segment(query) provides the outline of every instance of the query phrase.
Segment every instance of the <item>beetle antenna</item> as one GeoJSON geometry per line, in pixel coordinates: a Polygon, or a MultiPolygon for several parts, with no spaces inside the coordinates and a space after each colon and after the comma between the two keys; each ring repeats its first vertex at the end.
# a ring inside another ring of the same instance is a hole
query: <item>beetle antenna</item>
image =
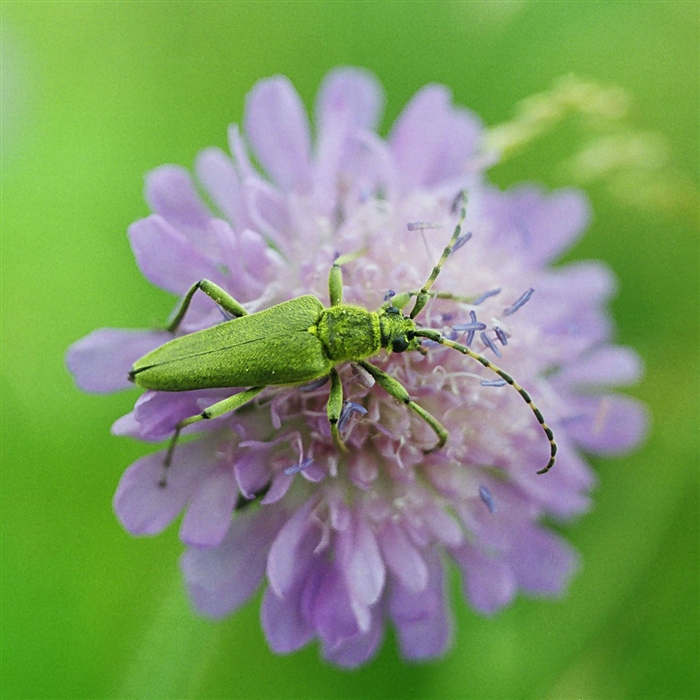
{"type": "Polygon", "coordinates": [[[549,471],[554,463],[557,450],[553,432],[544,419],[540,411],[532,400],[528,392],[522,387],[506,372],[492,363],[485,357],[473,351],[466,346],[446,338],[439,331],[428,329],[418,329],[412,332],[415,337],[423,337],[460,352],[471,357],[496,374],[503,380],[517,391],[533,412],[549,441],[550,447],[550,459],[545,467],[537,471],[537,474],[543,474],[549,471]]]}
{"type": "Polygon", "coordinates": [[[461,202],[460,217],[450,240],[445,248],[438,262],[434,267],[430,275],[417,295],[415,304],[410,313],[411,320],[416,317],[424,307],[430,296],[428,292],[437,278],[445,262],[453,251],[461,246],[464,241],[460,241],[461,228],[466,216],[466,207],[467,197],[465,192],[461,191],[458,195],[456,202],[461,202]]]}

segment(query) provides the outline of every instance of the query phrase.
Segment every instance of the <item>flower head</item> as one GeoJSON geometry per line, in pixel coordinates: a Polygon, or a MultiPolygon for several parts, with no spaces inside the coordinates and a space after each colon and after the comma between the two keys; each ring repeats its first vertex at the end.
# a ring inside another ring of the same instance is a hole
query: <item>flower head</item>
{"type": "MultiPolygon", "coordinates": [[[[476,610],[489,615],[511,602],[517,592],[550,597],[563,593],[578,561],[572,549],[540,522],[544,517],[566,519],[586,511],[594,479],[580,451],[609,454],[632,448],[645,432],[645,413],[637,401],[611,392],[611,387],[637,380],[641,366],[634,352],[611,344],[612,325],[604,306],[614,289],[613,275],[600,263],[580,262],[552,269],[551,264],[583,231],[589,215],[587,201],[576,191],[545,192],[530,185],[501,193],[482,177],[492,160],[483,150],[483,126],[471,112],[454,107],[445,87],[428,85],[411,100],[384,141],[375,131],[384,98],[373,76],[357,69],[338,69],[325,78],[316,103],[315,138],[299,97],[285,77],[261,80],[247,97],[243,136],[235,125],[229,129],[230,155],[211,147],[197,157],[196,182],[182,167],[162,166],[147,176],[146,197],[154,213],[130,227],[129,236],[140,269],[151,282],[179,296],[204,277],[222,287],[252,313],[309,293],[328,305],[328,271],[340,253],[354,258],[343,267],[344,301],[376,311],[396,295],[421,288],[460,218],[455,198],[464,191],[469,201],[462,231],[419,318],[421,328],[433,329],[495,362],[527,389],[555,432],[559,448],[556,467],[545,475],[535,474],[547,462],[549,446],[536,419],[511,386],[472,359],[427,339],[419,352],[379,353],[371,362],[400,382],[417,404],[437,418],[450,433],[444,448],[425,454],[436,438],[427,422],[381,388],[364,366],[343,362],[337,367],[346,399],[337,426],[349,450],[342,454],[334,444],[326,412],[329,382],[265,388],[246,409],[192,425],[200,438],[176,447],[166,488],[160,488],[164,452],[143,456],[125,472],[115,496],[115,510],[126,530],[139,535],[159,533],[184,511],[179,533],[186,546],[182,567],[194,606],[206,616],[221,617],[238,608],[263,584],[262,625],[272,649],[285,654],[319,639],[324,657],[341,666],[359,666],[377,651],[386,621],[395,625],[404,657],[421,660],[443,654],[451,640],[451,614],[446,596],[444,566],[450,558],[462,572],[465,595],[476,610]]],[[[168,332],[101,329],[71,347],[67,362],[81,388],[101,393],[125,388],[132,363],[172,337],[168,332]]],[[[240,389],[207,389],[181,392],[146,391],[112,431],[150,441],[169,439],[177,423],[240,389]]],[[[186,334],[225,321],[220,308],[204,294],[195,294],[177,334],[186,334]]],[[[299,361],[290,341],[289,362],[299,361]]]]}

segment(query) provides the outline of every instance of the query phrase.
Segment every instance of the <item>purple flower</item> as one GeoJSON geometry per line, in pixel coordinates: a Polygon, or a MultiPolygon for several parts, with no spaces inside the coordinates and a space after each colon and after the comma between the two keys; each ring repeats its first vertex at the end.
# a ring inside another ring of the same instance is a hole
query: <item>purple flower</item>
{"type": "MultiPolygon", "coordinates": [[[[550,264],[580,236],[589,218],[588,203],[578,191],[546,192],[530,185],[502,192],[485,182],[483,173],[493,160],[483,152],[483,125],[470,111],[454,107],[446,87],[427,85],[408,104],[385,141],[376,132],[384,97],[374,77],[357,69],[337,69],[325,79],[316,102],[314,135],[299,97],[288,80],[280,76],[258,82],[246,100],[243,136],[236,125],[229,129],[230,154],[211,147],[197,157],[196,182],[184,168],[164,165],[147,176],[146,197],[154,213],[131,226],[128,234],[140,269],[154,284],[181,296],[201,277],[215,281],[253,313],[309,292],[328,304],[327,272],[337,253],[364,252],[344,269],[344,300],[375,310],[396,292],[419,289],[446,245],[459,215],[452,208],[459,191],[469,196],[464,230],[473,235],[446,263],[434,288],[460,298],[431,298],[419,321],[453,339],[466,332],[473,350],[494,359],[530,393],[556,435],[559,448],[556,466],[544,476],[535,473],[547,463],[549,445],[534,417],[514,390],[476,362],[442,345],[424,342],[426,353],[382,354],[372,360],[397,380],[450,431],[445,448],[425,455],[435,438],[427,425],[378,386],[361,366],[339,365],[346,401],[341,428],[350,452],[341,455],[334,447],[325,411],[330,384],[267,388],[248,409],[194,425],[200,439],[176,447],[166,489],[158,487],[164,452],[143,456],[124,473],[113,504],[123,526],[136,535],[160,533],[181,513],[182,567],[194,606],[205,616],[229,615],[263,585],[262,626],[273,650],[287,654],[318,638],[324,658],[347,668],[364,663],[377,652],[386,622],[394,624],[404,657],[417,660],[440,656],[451,643],[452,619],[446,593],[445,566],[450,559],[461,569],[465,595],[477,612],[492,614],[512,601],[518,590],[533,596],[560,596],[577,566],[576,552],[540,522],[545,518],[567,520],[587,510],[594,478],[581,453],[614,454],[634,447],[645,434],[644,407],[612,388],[638,380],[642,367],[634,351],[611,344],[612,324],[605,307],[616,283],[602,263],[580,262],[554,268],[550,264]],[[411,229],[410,222],[438,222],[411,229]]],[[[66,362],[81,388],[98,393],[127,388],[130,364],[171,337],[166,332],[102,329],[75,343],[66,362]]],[[[176,423],[238,390],[225,389],[174,393],[146,391],[113,432],[156,442],[170,437],[176,423]]],[[[178,333],[188,333],[223,321],[222,312],[206,295],[197,293],[178,333]]]]}

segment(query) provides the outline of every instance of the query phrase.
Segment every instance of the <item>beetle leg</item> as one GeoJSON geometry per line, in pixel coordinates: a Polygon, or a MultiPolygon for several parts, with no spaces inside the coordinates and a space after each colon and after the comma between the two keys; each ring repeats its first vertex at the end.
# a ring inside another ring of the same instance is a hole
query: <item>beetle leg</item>
{"type": "Polygon", "coordinates": [[[342,452],[347,452],[348,450],[341,437],[338,426],[343,404],[343,390],[339,375],[335,368],[330,369],[331,387],[327,407],[327,414],[330,425],[331,434],[334,442],[338,449],[342,452]]]}
{"type": "Polygon", "coordinates": [[[357,363],[370,373],[378,383],[383,388],[393,397],[405,404],[418,415],[431,427],[438,437],[438,441],[434,447],[423,451],[427,454],[443,447],[448,437],[448,433],[444,426],[433,416],[419,405],[413,401],[404,386],[395,379],[370,363],[363,360],[357,363]]]}
{"type": "Polygon", "coordinates": [[[358,258],[364,254],[365,249],[353,253],[342,255],[336,258],[331,267],[329,274],[329,296],[331,306],[336,306],[342,304],[342,291],[343,283],[341,266],[358,258]]]}
{"type": "Polygon", "coordinates": [[[184,419],[178,422],[175,427],[175,431],[168,447],[163,464],[163,473],[158,485],[163,489],[167,484],[167,471],[171,465],[174,451],[181,431],[186,427],[201,420],[217,418],[242,406],[250,401],[262,391],[266,387],[254,387],[222,400],[210,406],[201,413],[184,419]]]}
{"type": "Polygon", "coordinates": [[[235,316],[242,316],[248,313],[237,300],[236,300],[218,285],[206,279],[202,279],[193,285],[185,295],[180,306],[172,320],[167,327],[168,331],[174,333],[182,320],[189,306],[194,293],[198,290],[202,291],[226,311],[235,316]]]}

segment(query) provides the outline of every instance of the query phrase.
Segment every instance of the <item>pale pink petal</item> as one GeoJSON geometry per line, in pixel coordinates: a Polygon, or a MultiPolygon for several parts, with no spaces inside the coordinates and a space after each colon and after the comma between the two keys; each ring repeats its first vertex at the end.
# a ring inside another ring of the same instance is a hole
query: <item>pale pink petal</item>
{"type": "Polygon", "coordinates": [[[612,385],[616,386],[635,383],[639,381],[643,372],[643,366],[639,355],[629,348],[617,346],[605,346],[594,351],[581,358],[577,362],[566,367],[554,378],[556,385],[565,389],[580,386],[593,386],[612,385]]]}
{"type": "Polygon", "coordinates": [[[425,557],[429,572],[429,581],[426,590],[419,593],[413,593],[404,588],[397,582],[392,585],[389,600],[390,614],[396,626],[402,654],[407,658],[413,660],[423,660],[437,657],[444,653],[452,642],[452,617],[445,595],[445,588],[443,566],[436,551],[425,551],[425,557]]]}
{"type": "Polygon", "coordinates": [[[354,636],[339,643],[334,648],[323,645],[323,657],[343,668],[354,668],[366,662],[373,657],[382,641],[384,627],[378,606],[374,606],[371,625],[368,631],[354,636]]]}
{"type": "Polygon", "coordinates": [[[487,553],[465,542],[460,548],[452,550],[452,555],[462,571],[462,582],[465,596],[476,610],[490,616],[512,602],[517,590],[517,586],[514,574],[508,564],[498,556],[491,556],[487,553]]]}
{"type": "Polygon", "coordinates": [[[181,565],[191,598],[195,606],[202,614],[216,618],[223,617],[242,605],[253,595],[263,580],[266,560],[270,545],[285,516],[278,510],[271,508],[237,514],[221,544],[214,548],[189,547],[181,558],[181,565]]]}
{"type": "Polygon", "coordinates": [[[330,71],[321,83],[316,102],[316,118],[321,134],[324,129],[333,127],[332,121],[337,117],[338,113],[349,113],[353,127],[374,131],[382,112],[385,100],[382,88],[373,74],[365,70],[351,67],[342,67],[330,71]]]}
{"type": "Polygon", "coordinates": [[[284,598],[277,595],[272,588],[268,586],[263,597],[261,608],[261,623],[270,648],[277,653],[286,654],[298,650],[310,642],[313,638],[315,633],[310,623],[301,613],[301,604],[298,597],[289,594],[284,598]]]}
{"type": "Polygon", "coordinates": [[[159,486],[164,473],[163,468],[164,452],[154,453],[141,458],[129,467],[124,474],[114,497],[113,507],[122,525],[134,535],[154,535],[165,529],[183,509],[197,489],[200,483],[213,469],[213,448],[202,440],[191,443],[179,445],[175,451],[172,464],[168,471],[166,487],[159,486]]]}
{"type": "Polygon", "coordinates": [[[190,174],[184,167],[172,165],[164,165],[150,172],[146,177],[145,197],[153,212],[161,216],[173,226],[184,232],[190,232],[199,231],[205,234],[211,214],[202,201],[196,190],[190,174]]]}
{"type": "Polygon", "coordinates": [[[312,497],[301,506],[284,525],[279,532],[270,550],[267,567],[267,573],[270,585],[278,596],[284,597],[287,591],[291,589],[295,580],[297,552],[306,536],[318,528],[311,520],[309,516],[318,501],[318,497],[312,497]]]}
{"type": "Polygon", "coordinates": [[[385,577],[385,565],[375,538],[371,529],[361,514],[353,510],[351,525],[347,530],[338,533],[337,549],[342,568],[350,595],[362,606],[370,606],[378,600],[383,590],[385,577]]]}
{"type": "Polygon", "coordinates": [[[496,222],[496,241],[527,257],[533,264],[542,264],[555,258],[571,246],[583,232],[591,216],[589,201],[580,191],[563,189],[546,194],[542,188],[531,185],[523,185],[502,193],[491,192],[485,199],[486,209],[496,222]]]}
{"type": "Polygon", "coordinates": [[[526,525],[518,528],[514,533],[515,537],[509,554],[506,559],[514,574],[519,588],[530,594],[553,596],[562,594],[579,565],[578,557],[572,547],[557,535],[536,525],[526,525]]]}
{"type": "Polygon", "coordinates": [[[342,642],[366,631],[361,628],[357,612],[353,604],[351,596],[346,585],[345,578],[337,562],[326,562],[318,580],[313,587],[316,591],[313,597],[311,621],[316,632],[326,646],[332,649],[342,642]]]}
{"type": "Polygon", "coordinates": [[[311,164],[310,159],[311,149],[308,119],[303,105],[296,91],[288,79],[281,75],[258,82],[247,96],[244,120],[246,134],[260,162],[272,179],[284,190],[304,190],[311,185],[311,164]]]}
{"type": "Polygon", "coordinates": [[[107,393],[133,387],[128,378],[128,374],[136,360],[172,338],[168,332],[104,328],[93,332],[71,345],[66,354],[66,366],[73,375],[78,386],[84,391],[98,393],[107,393]]]}
{"type": "Polygon", "coordinates": [[[481,122],[467,110],[453,108],[451,104],[451,95],[448,89],[440,85],[429,85],[420,90],[401,113],[391,132],[389,141],[396,168],[402,183],[402,190],[407,192],[419,187],[432,187],[467,171],[469,158],[475,154],[481,130],[481,122]]]}
{"type": "MultiPolygon", "coordinates": [[[[134,410],[129,418],[123,417],[116,421],[112,428],[112,434],[133,437],[148,441],[157,442],[171,437],[177,423],[181,420],[199,414],[205,407],[236,392],[230,390],[202,390],[179,392],[146,391],[137,399],[134,410]]],[[[201,421],[187,428],[187,433],[207,431],[217,428],[225,417],[206,421],[201,421]]]]}
{"type": "Polygon", "coordinates": [[[649,417],[645,406],[639,401],[631,397],[614,395],[580,396],[571,401],[575,417],[567,425],[569,435],[586,451],[601,454],[615,454],[627,451],[638,445],[648,430],[649,417]]]}
{"type": "Polygon", "coordinates": [[[220,149],[212,147],[204,150],[198,155],[195,166],[198,178],[203,184],[214,203],[237,231],[244,228],[248,223],[242,197],[240,181],[233,164],[228,156],[220,149]]]}
{"type": "Polygon", "coordinates": [[[225,282],[215,264],[198,251],[186,236],[172,226],[160,216],[154,215],[136,222],[129,229],[129,238],[138,265],[144,275],[154,284],[176,294],[183,294],[195,283],[201,279],[208,279],[224,286],[225,282]]]}
{"type": "Polygon", "coordinates": [[[428,581],[428,568],[421,554],[412,544],[400,526],[389,519],[379,532],[377,538],[385,561],[388,568],[404,588],[413,593],[419,593],[426,588],[428,581]]]}
{"type": "Polygon", "coordinates": [[[257,493],[270,484],[272,474],[268,462],[269,457],[267,451],[244,451],[237,457],[234,466],[234,474],[239,488],[244,497],[252,499],[257,493]]]}
{"type": "Polygon", "coordinates": [[[243,182],[243,198],[252,227],[262,235],[279,247],[284,253],[289,247],[288,237],[291,232],[291,227],[288,210],[284,199],[269,184],[258,180],[248,179],[243,182]]]}
{"type": "Polygon", "coordinates": [[[211,473],[202,482],[190,503],[180,528],[180,539],[186,544],[203,547],[215,547],[221,543],[229,528],[233,510],[238,494],[237,483],[230,467],[219,467],[211,473]]]}

